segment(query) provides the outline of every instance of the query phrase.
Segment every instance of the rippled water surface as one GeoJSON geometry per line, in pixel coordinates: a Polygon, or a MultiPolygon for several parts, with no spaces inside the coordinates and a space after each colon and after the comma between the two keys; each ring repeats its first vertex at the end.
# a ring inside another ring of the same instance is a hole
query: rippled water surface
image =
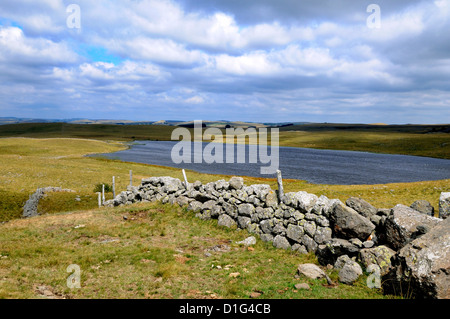
{"type": "MultiPolygon", "coordinates": [[[[312,183],[323,184],[381,184],[399,182],[408,182],[446,179],[450,179],[450,160],[438,159],[424,157],[370,153],[350,151],[322,150],[303,148],[279,147],[279,168],[282,172],[283,178],[306,180],[312,183]]],[[[231,164],[221,163],[186,163],[174,164],[171,156],[172,148],[179,142],[171,141],[137,141],[130,149],[108,154],[100,154],[101,156],[125,161],[183,168],[205,173],[231,175],[262,177],[274,177],[275,175],[262,175],[259,168],[270,166],[260,162],[258,157],[258,163],[249,163],[248,145],[246,147],[246,163],[236,163],[231,164]]],[[[226,155],[226,147],[223,147],[223,154],[226,155]]],[[[235,158],[238,153],[235,146],[235,158]]],[[[204,143],[203,147],[209,144],[204,143]]],[[[193,162],[194,154],[191,161],[193,162]]]]}

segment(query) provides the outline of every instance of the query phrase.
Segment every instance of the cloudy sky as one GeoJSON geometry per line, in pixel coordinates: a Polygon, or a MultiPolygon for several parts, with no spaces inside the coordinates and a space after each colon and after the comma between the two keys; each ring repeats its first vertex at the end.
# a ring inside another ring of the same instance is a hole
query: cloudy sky
{"type": "Polygon", "coordinates": [[[173,119],[178,120],[236,120],[268,122],[298,121],[364,123],[450,123],[450,0],[321,0],[94,0],[1,0],[0,5],[0,117],[79,118],[145,120],[173,119]]]}

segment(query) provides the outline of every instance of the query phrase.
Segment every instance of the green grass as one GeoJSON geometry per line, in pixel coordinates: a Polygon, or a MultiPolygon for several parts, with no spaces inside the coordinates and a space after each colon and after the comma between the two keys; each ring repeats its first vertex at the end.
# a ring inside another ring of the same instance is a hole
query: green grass
{"type": "MultiPolygon", "coordinates": [[[[129,170],[133,170],[133,184],[138,185],[143,177],[167,175],[182,179],[181,170],[171,168],[86,157],[82,155],[95,152],[111,152],[126,148],[124,144],[104,140],[54,138],[50,139],[6,138],[0,140],[0,221],[9,221],[0,225],[0,298],[43,298],[42,288],[52,297],[79,298],[248,298],[253,291],[262,292],[261,298],[355,298],[362,299],[391,297],[365,286],[365,275],[353,286],[339,284],[337,288],[328,287],[325,280],[294,279],[297,264],[308,262],[318,263],[313,255],[300,255],[287,251],[274,249],[269,243],[258,242],[253,251],[238,246],[234,243],[248,236],[247,232],[219,228],[215,220],[202,221],[180,207],[152,203],[109,209],[97,207],[97,196],[93,191],[96,184],[109,181],[116,175],[116,191],[124,190],[129,183],[129,170]],[[51,193],[40,201],[38,209],[40,216],[29,219],[20,219],[22,206],[28,197],[37,187],[56,186],[72,189],[76,193],[51,193]],[[81,289],[68,289],[66,283],[69,274],[66,270],[72,263],[81,267],[81,289]],[[225,243],[232,247],[231,251],[205,257],[204,249],[225,243]],[[312,289],[308,291],[296,291],[293,286],[299,282],[308,282],[312,289]],[[239,272],[239,277],[229,277],[234,272],[239,272]]],[[[286,192],[303,190],[345,201],[349,196],[360,196],[378,207],[391,207],[398,203],[409,205],[416,199],[428,199],[436,208],[440,191],[450,191],[449,180],[401,184],[373,185],[316,185],[296,180],[284,180],[286,192]]],[[[188,171],[189,181],[199,180],[204,183],[230,177],[204,174],[188,171]]],[[[276,180],[244,177],[245,184],[266,183],[276,189],[276,180]]],[[[327,270],[330,277],[337,282],[337,272],[327,270]]]]}
{"type": "MultiPolygon", "coordinates": [[[[250,235],[245,231],[237,231],[219,227],[216,220],[205,221],[195,218],[194,214],[176,206],[148,203],[119,208],[92,210],[34,217],[26,220],[16,220],[0,226],[0,298],[45,298],[36,287],[46,287],[52,297],[67,298],[248,298],[254,290],[262,293],[261,298],[279,299],[284,298],[322,298],[326,299],[347,298],[369,299],[374,298],[391,298],[391,296],[383,296],[379,290],[368,288],[365,283],[367,276],[363,276],[352,286],[340,284],[334,288],[328,287],[325,279],[315,280],[304,278],[294,279],[298,264],[309,262],[318,263],[313,254],[303,255],[274,248],[271,244],[258,241],[252,251],[235,243],[250,235]],[[81,289],[67,288],[66,281],[70,274],[66,270],[72,263],[81,267],[81,289]],[[228,251],[212,253],[209,257],[205,255],[205,249],[225,244],[232,248],[228,251]],[[300,282],[308,282],[312,290],[295,290],[294,285],[300,282]],[[230,273],[239,273],[238,277],[231,277],[230,273]]],[[[337,281],[337,271],[326,270],[333,280],[337,281]]]]}

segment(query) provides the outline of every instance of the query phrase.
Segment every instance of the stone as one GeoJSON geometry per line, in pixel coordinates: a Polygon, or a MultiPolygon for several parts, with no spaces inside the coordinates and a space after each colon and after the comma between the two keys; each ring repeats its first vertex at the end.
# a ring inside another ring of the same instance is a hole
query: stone
{"type": "Polygon", "coordinates": [[[230,228],[231,228],[238,225],[237,224],[235,220],[228,215],[226,214],[221,214],[218,219],[218,225],[220,226],[224,226],[230,228]]]}
{"type": "Polygon", "coordinates": [[[337,237],[346,238],[352,238],[356,237],[363,241],[365,241],[374,230],[375,226],[370,220],[359,214],[353,209],[349,207],[345,206],[341,203],[336,203],[334,206],[330,216],[330,220],[333,227],[334,232],[337,237]]]}
{"type": "Polygon", "coordinates": [[[302,238],[302,239],[301,243],[305,246],[308,252],[312,252],[315,253],[318,247],[318,244],[309,236],[305,234],[302,238]]]}
{"type": "Polygon", "coordinates": [[[300,290],[309,290],[311,289],[309,285],[310,284],[304,283],[298,283],[294,285],[295,289],[300,290]]]}
{"type": "Polygon", "coordinates": [[[327,227],[322,227],[318,226],[316,229],[316,231],[314,237],[313,236],[314,241],[318,244],[322,244],[328,242],[332,237],[332,232],[331,228],[327,227]]]}
{"type": "Polygon", "coordinates": [[[256,238],[253,236],[251,236],[241,241],[237,242],[237,244],[247,246],[251,246],[256,244],[256,238]]]}
{"type": "Polygon", "coordinates": [[[418,230],[416,226],[424,226],[430,228],[434,227],[441,221],[440,219],[422,214],[411,208],[404,205],[398,204],[391,211],[391,213],[384,223],[385,231],[386,241],[389,246],[395,250],[399,250],[409,242],[423,234],[420,227],[418,230]]]}
{"type": "Polygon", "coordinates": [[[363,199],[355,197],[349,197],[351,198],[347,199],[346,204],[349,208],[350,207],[356,211],[361,215],[369,219],[372,215],[376,215],[377,211],[377,209],[369,203],[363,199]]]}
{"type": "Polygon", "coordinates": [[[277,208],[278,204],[278,198],[277,194],[274,190],[270,190],[266,196],[265,198],[265,202],[267,207],[271,207],[275,209],[277,208]]]}
{"type": "Polygon", "coordinates": [[[321,265],[334,264],[339,256],[344,255],[348,255],[349,257],[353,257],[358,256],[360,249],[359,247],[344,239],[336,238],[331,238],[326,244],[322,244],[317,247],[316,253],[318,260],[321,265]]]}
{"type": "Polygon", "coordinates": [[[277,248],[288,249],[292,248],[288,241],[284,236],[278,235],[273,239],[273,246],[277,248]]]}
{"type": "Polygon", "coordinates": [[[273,242],[274,238],[273,235],[264,233],[260,234],[260,239],[265,242],[273,242]]]}
{"type": "Polygon", "coordinates": [[[439,203],[439,218],[446,219],[450,214],[450,192],[443,192],[440,194],[439,203]]]}
{"type": "Polygon", "coordinates": [[[339,256],[333,266],[337,269],[342,269],[346,263],[352,260],[348,255],[343,255],[339,256]]]}
{"type": "Polygon", "coordinates": [[[251,217],[255,212],[255,208],[254,206],[250,204],[244,203],[245,204],[240,204],[238,207],[238,213],[241,215],[251,217]]]}
{"type": "Polygon", "coordinates": [[[188,210],[190,210],[194,212],[198,212],[201,211],[202,207],[203,204],[201,202],[195,201],[191,201],[193,202],[190,202],[188,206],[188,210]]]}
{"type": "Polygon", "coordinates": [[[318,279],[322,278],[326,276],[325,272],[318,266],[314,264],[310,263],[306,263],[304,264],[300,264],[297,269],[297,271],[299,275],[303,275],[311,279],[318,279]]]}
{"type": "Polygon", "coordinates": [[[370,248],[374,246],[374,242],[371,240],[366,240],[368,241],[365,241],[361,244],[365,247],[363,248],[370,248]]]}
{"type": "Polygon", "coordinates": [[[303,225],[304,230],[306,234],[307,234],[311,237],[314,237],[316,230],[316,224],[312,221],[306,221],[303,225]]]}
{"type": "Polygon", "coordinates": [[[297,205],[297,206],[302,213],[307,214],[305,213],[310,213],[315,205],[318,199],[316,195],[308,193],[304,191],[302,191],[295,193],[295,194],[297,205]]]}
{"type": "Polygon", "coordinates": [[[447,218],[434,227],[428,232],[422,236],[412,241],[405,246],[395,255],[391,259],[392,263],[392,267],[388,274],[382,277],[383,288],[386,293],[394,294],[407,291],[412,293],[411,297],[422,298],[450,299],[450,218],[447,218]]]}
{"type": "Polygon", "coordinates": [[[242,177],[238,177],[234,176],[229,181],[229,188],[232,189],[239,190],[244,186],[244,182],[242,177]]]}
{"type": "Polygon", "coordinates": [[[251,225],[251,219],[248,217],[243,216],[239,216],[237,220],[238,222],[238,226],[243,229],[245,229],[247,228],[250,223],[251,225]]]}
{"type": "Polygon", "coordinates": [[[302,226],[295,225],[291,224],[289,224],[286,231],[286,236],[294,241],[299,242],[301,242],[301,239],[304,233],[304,230],[302,226]]]}
{"type": "Polygon", "coordinates": [[[160,183],[163,185],[163,189],[162,187],[163,192],[168,194],[173,193],[180,189],[183,189],[184,187],[182,183],[179,179],[168,176],[164,176],[159,178],[160,183]]]}
{"type": "Polygon", "coordinates": [[[370,248],[364,248],[360,250],[359,254],[359,259],[366,269],[372,264],[377,264],[380,268],[380,275],[384,275],[388,273],[391,267],[391,257],[395,255],[395,251],[384,245],[381,245],[376,247],[370,248]]]}
{"type": "Polygon", "coordinates": [[[352,260],[348,260],[344,265],[339,272],[338,277],[339,275],[339,280],[340,282],[345,284],[352,285],[363,273],[361,266],[356,262],[352,260]]]}
{"type": "Polygon", "coordinates": [[[424,200],[417,200],[409,207],[419,212],[429,216],[434,216],[434,207],[428,201],[424,200]]]}

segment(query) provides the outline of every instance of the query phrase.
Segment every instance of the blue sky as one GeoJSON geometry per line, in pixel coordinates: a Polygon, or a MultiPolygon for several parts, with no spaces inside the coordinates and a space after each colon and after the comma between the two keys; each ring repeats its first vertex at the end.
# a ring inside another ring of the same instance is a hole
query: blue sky
{"type": "Polygon", "coordinates": [[[51,118],[82,118],[138,120],[237,120],[261,122],[277,122],[298,121],[364,123],[450,123],[450,0],[423,1],[419,0],[324,0],[320,1],[304,0],[227,0],[123,0],[111,1],[16,0],[0,2],[0,116],[51,118]],[[70,28],[68,23],[71,13],[66,10],[73,3],[80,8],[80,28],[70,28]],[[370,4],[376,4],[380,10],[379,28],[373,28],[368,19],[375,12],[366,10],[370,4]]]}

